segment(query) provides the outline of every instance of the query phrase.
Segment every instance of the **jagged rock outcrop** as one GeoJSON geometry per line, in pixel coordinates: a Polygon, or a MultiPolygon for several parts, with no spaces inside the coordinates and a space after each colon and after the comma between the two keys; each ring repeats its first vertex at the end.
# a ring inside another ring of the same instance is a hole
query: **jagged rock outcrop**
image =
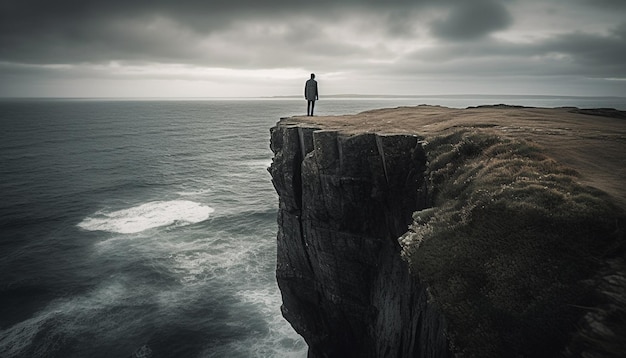
{"type": "Polygon", "coordinates": [[[397,239],[406,231],[413,212],[427,206],[427,196],[424,179],[426,158],[418,137],[411,135],[377,135],[370,133],[351,135],[315,128],[280,124],[271,130],[271,148],[275,155],[270,171],[280,199],[278,218],[279,225],[278,240],[277,280],[283,297],[283,315],[309,344],[309,357],[449,357],[445,321],[434,305],[429,302],[426,290],[409,272],[406,262],[401,259],[397,239]]]}

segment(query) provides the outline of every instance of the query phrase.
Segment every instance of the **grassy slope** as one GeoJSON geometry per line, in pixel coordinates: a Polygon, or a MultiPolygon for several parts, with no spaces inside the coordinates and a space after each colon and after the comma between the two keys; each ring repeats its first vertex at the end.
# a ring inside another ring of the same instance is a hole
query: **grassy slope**
{"type": "Polygon", "coordinates": [[[430,139],[426,147],[430,159],[429,174],[433,208],[415,213],[411,231],[400,240],[413,271],[431,286],[433,296],[449,320],[454,341],[467,355],[484,357],[525,356],[529,357],[556,356],[570,340],[575,327],[587,311],[586,307],[600,303],[596,287],[597,277],[609,258],[619,254],[624,220],[622,210],[600,191],[578,184],[577,173],[544,156],[540,149],[526,142],[501,137],[486,128],[454,129],[430,139]]]}

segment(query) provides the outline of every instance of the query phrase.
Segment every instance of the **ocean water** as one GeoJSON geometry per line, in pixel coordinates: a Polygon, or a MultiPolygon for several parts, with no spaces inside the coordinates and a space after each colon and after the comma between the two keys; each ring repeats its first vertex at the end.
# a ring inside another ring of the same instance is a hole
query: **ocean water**
{"type": "MultiPolygon", "coordinates": [[[[0,357],[306,357],[306,345],[280,314],[280,295],[274,277],[277,198],[266,170],[273,156],[269,148],[269,129],[280,117],[303,114],[306,110],[304,100],[186,100],[166,101],[98,100],[0,100],[0,357]]],[[[624,109],[624,104],[614,99],[592,99],[584,103],[575,99],[550,100],[479,98],[330,100],[318,102],[317,115],[356,113],[368,109],[429,103],[457,107],[501,103],[547,106],[614,107],[624,109]]]]}

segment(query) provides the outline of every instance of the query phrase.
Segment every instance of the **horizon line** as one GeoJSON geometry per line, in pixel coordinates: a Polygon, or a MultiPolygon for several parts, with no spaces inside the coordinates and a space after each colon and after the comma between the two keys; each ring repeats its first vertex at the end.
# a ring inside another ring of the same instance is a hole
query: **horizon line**
{"type": "MultiPolygon", "coordinates": [[[[488,97],[513,98],[605,98],[626,99],[626,96],[606,95],[565,95],[543,94],[476,94],[468,93],[466,94],[363,94],[332,94],[321,96],[321,98],[368,99],[435,98],[454,98],[475,97],[479,98],[488,97]]],[[[56,100],[73,100],[155,100],[226,100],[249,99],[298,99],[304,97],[301,95],[275,95],[271,96],[240,96],[236,97],[228,96],[221,97],[213,96],[149,96],[141,97],[127,96],[121,97],[99,96],[87,96],[83,97],[67,96],[0,96],[0,100],[56,100]]]]}

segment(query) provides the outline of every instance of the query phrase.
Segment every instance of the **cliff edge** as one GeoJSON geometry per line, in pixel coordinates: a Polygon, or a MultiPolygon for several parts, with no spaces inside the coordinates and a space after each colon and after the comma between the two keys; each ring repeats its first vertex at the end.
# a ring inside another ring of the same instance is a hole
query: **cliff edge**
{"type": "Polygon", "coordinates": [[[270,172],[279,197],[277,279],[283,298],[282,313],[309,345],[309,357],[483,357],[618,356],[623,353],[626,278],[623,232],[626,191],[624,187],[626,140],[624,112],[605,110],[553,109],[500,106],[463,109],[425,106],[370,111],[351,116],[321,117],[297,117],[282,119],[271,131],[271,149],[275,154],[270,172]]]}

